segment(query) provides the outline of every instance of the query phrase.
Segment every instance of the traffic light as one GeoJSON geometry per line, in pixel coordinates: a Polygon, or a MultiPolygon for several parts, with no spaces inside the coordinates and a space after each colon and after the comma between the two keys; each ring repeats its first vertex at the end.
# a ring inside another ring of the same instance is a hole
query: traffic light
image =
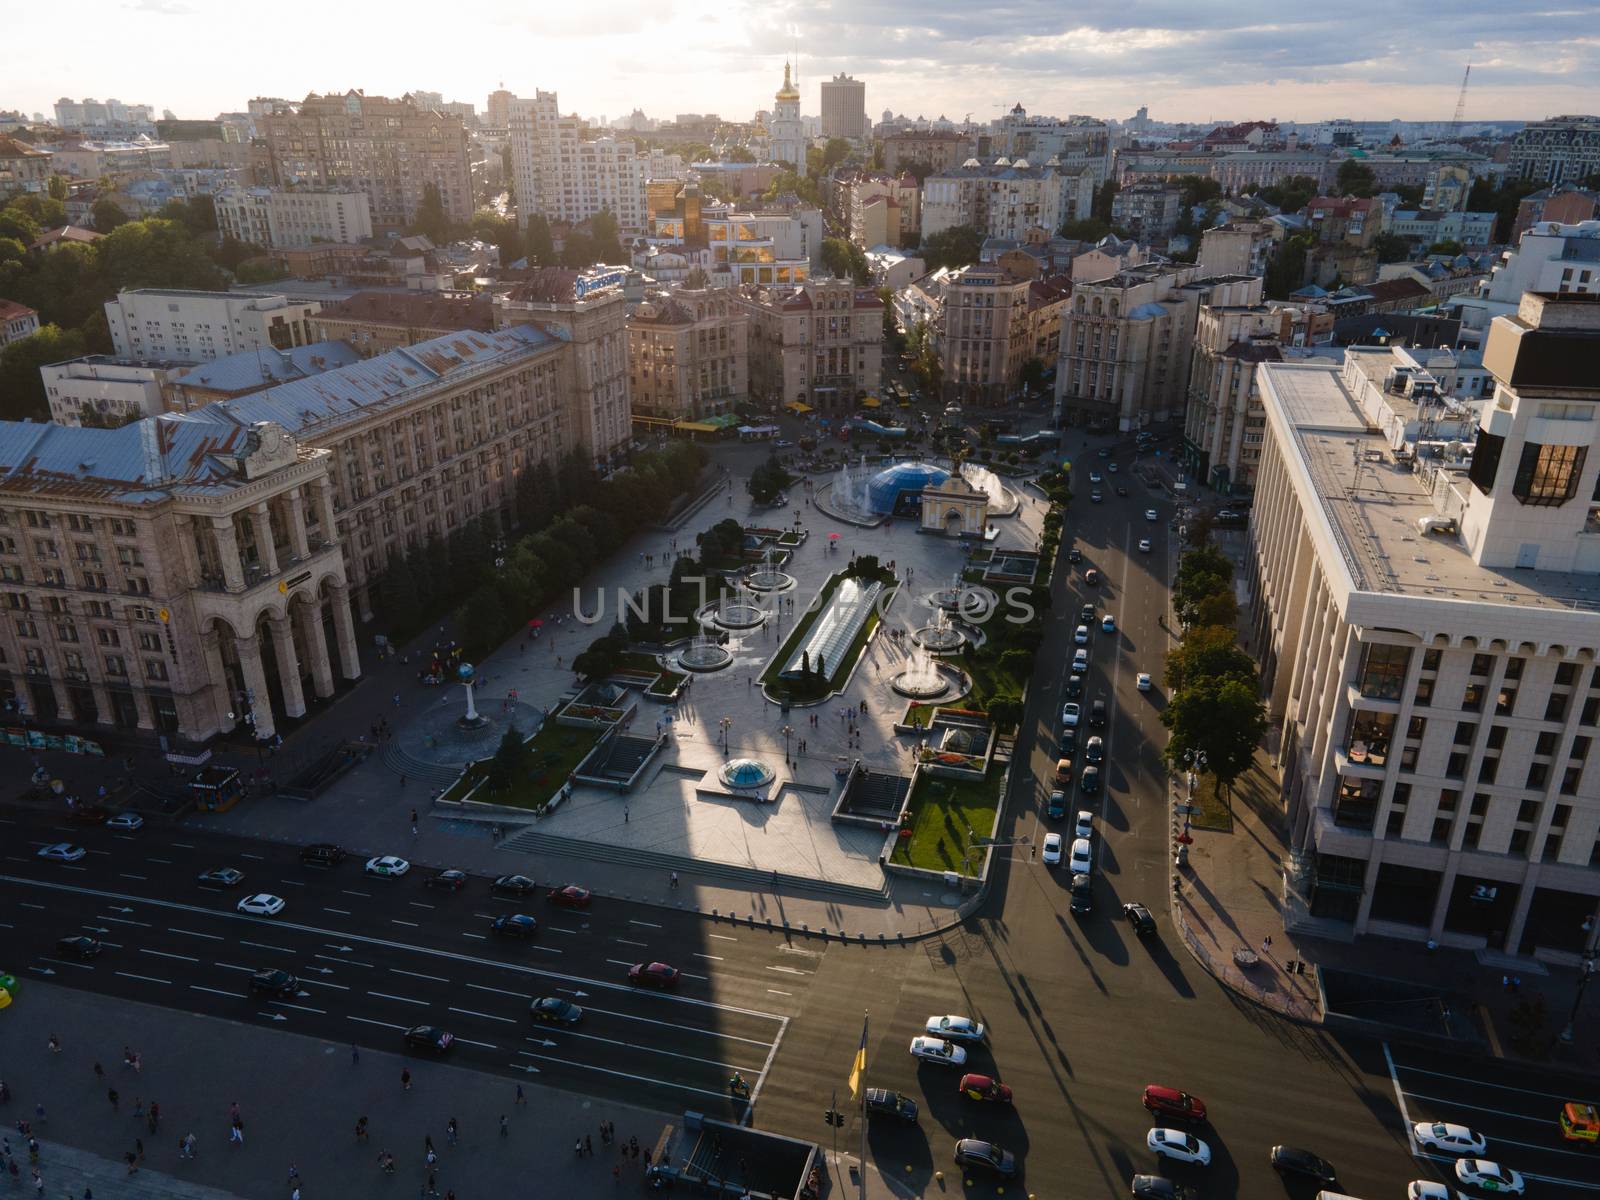
{"type": "Polygon", "coordinates": [[[842,1127],[845,1122],[845,1116],[843,1112],[831,1108],[824,1112],[825,1123],[831,1126],[837,1126],[842,1127]]]}

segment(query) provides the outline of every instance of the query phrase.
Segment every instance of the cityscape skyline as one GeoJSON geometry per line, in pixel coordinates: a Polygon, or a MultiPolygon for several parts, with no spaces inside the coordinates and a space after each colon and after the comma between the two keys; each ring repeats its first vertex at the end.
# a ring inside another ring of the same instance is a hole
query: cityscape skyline
{"type": "MultiPolygon", "coordinates": [[[[319,9],[320,38],[291,27],[255,31],[253,62],[206,54],[210,0],[88,0],[85,29],[117,30],[119,37],[89,35],[76,45],[70,79],[46,56],[6,63],[3,106],[47,113],[60,95],[114,96],[197,120],[240,109],[251,97],[363,89],[369,94],[399,95],[422,87],[481,107],[499,83],[518,94],[557,90],[567,111],[613,119],[637,108],[660,120],[681,112],[711,112],[739,122],[770,106],[786,60],[797,52],[804,113],[819,111],[818,84],[840,71],[866,82],[866,112],[875,122],[886,108],[906,116],[987,122],[1019,102],[1031,111],[1125,119],[1143,104],[1157,121],[1194,124],[1247,118],[1448,121],[1468,62],[1473,65],[1466,120],[1531,120],[1589,109],[1600,82],[1600,42],[1581,8],[1512,13],[1488,2],[1454,6],[1448,14],[1409,14],[1405,38],[1375,18],[1387,11],[1372,3],[1291,28],[1272,22],[1273,9],[1253,1],[1200,17],[1174,4],[1089,4],[1064,21],[1049,5],[1027,2],[980,14],[942,0],[913,9],[902,0],[876,0],[848,7],[734,4],[714,15],[690,16],[672,7],[606,0],[574,14],[487,14],[481,19],[494,44],[512,46],[523,35],[560,48],[543,62],[485,57],[419,66],[397,52],[432,15],[413,0],[399,0],[383,28],[373,29],[365,11],[338,3],[319,9]],[[131,10],[149,38],[186,63],[184,72],[162,79],[127,48],[126,25],[131,10]],[[354,42],[378,51],[353,68],[338,49],[354,42]],[[671,57],[658,53],[665,36],[676,45],[671,57]]],[[[14,18],[15,46],[47,41],[47,16],[34,9],[14,18]]]]}

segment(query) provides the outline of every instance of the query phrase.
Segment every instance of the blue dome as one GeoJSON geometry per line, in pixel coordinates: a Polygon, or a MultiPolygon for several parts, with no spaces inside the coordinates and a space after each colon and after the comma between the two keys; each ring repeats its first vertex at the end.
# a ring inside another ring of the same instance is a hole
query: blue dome
{"type": "Polygon", "coordinates": [[[868,483],[868,503],[874,513],[887,514],[894,512],[901,497],[907,493],[918,493],[929,488],[938,487],[950,478],[949,472],[933,464],[920,461],[909,461],[896,464],[878,473],[868,483]]]}
{"type": "Polygon", "coordinates": [[[774,771],[761,762],[746,758],[732,759],[719,770],[719,774],[725,786],[736,789],[761,787],[771,782],[774,777],[774,771]]]}

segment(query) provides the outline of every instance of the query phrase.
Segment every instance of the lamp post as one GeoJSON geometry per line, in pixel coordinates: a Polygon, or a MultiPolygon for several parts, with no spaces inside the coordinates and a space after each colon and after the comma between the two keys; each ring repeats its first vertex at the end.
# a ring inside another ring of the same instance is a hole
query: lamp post
{"type": "Polygon", "coordinates": [[[1583,922],[1584,945],[1583,956],[1579,970],[1578,986],[1567,1024],[1560,1035],[1560,1041],[1565,1044],[1570,1044],[1574,1041],[1576,1020],[1587,985],[1596,968],[1596,946],[1594,940],[1594,933],[1596,922],[1596,914],[1590,914],[1583,922]]]}
{"type": "Polygon", "coordinates": [[[1207,764],[1207,756],[1205,752],[1192,749],[1184,753],[1184,761],[1186,765],[1186,778],[1188,793],[1188,803],[1192,806],[1196,775],[1203,772],[1207,764]]]}
{"type": "Polygon", "coordinates": [[[724,752],[726,755],[729,751],[728,736],[732,721],[730,717],[725,716],[720,719],[719,724],[723,741],[724,752]]]}
{"type": "Polygon", "coordinates": [[[792,726],[785,724],[781,731],[785,737],[786,743],[786,764],[789,760],[790,756],[790,741],[793,731],[792,726]]]}

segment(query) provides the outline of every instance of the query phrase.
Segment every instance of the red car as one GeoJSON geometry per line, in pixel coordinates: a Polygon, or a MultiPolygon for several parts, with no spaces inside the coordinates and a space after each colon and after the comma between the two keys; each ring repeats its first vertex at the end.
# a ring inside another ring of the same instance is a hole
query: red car
{"type": "Polygon", "coordinates": [[[676,990],[681,973],[675,968],[661,962],[638,963],[630,968],[628,975],[631,984],[660,990],[676,990]]]}
{"type": "Polygon", "coordinates": [[[968,1099],[1006,1104],[1012,1103],[1013,1097],[1012,1088],[989,1076],[973,1073],[962,1076],[958,1088],[959,1092],[968,1099]]]}
{"type": "Polygon", "coordinates": [[[590,906],[591,894],[588,889],[575,885],[570,885],[563,887],[552,888],[546,896],[550,903],[563,908],[583,910],[590,906]]]}
{"type": "Polygon", "coordinates": [[[1187,1120],[1204,1121],[1207,1114],[1206,1106],[1200,1099],[1184,1092],[1160,1085],[1149,1085],[1143,1090],[1142,1105],[1153,1114],[1187,1120]]]}

